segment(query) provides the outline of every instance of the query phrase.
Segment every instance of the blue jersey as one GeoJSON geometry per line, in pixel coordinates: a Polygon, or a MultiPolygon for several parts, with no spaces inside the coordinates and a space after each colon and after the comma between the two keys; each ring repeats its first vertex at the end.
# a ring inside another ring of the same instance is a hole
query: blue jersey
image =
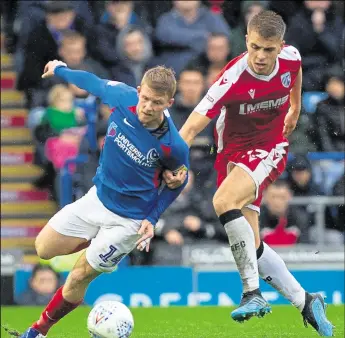
{"type": "Polygon", "coordinates": [[[171,190],[166,186],[162,187],[161,173],[165,168],[174,171],[184,166],[189,169],[189,150],[187,145],[180,136],[168,112],[164,111],[167,127],[167,131],[160,137],[155,136],[141,124],[136,113],[136,106],[138,102],[138,93],[136,89],[119,82],[100,79],[96,76],[88,72],[71,70],[66,67],[61,66],[55,69],[55,74],[68,82],[72,83],[98,97],[113,110],[108,122],[108,128],[97,171],[93,181],[97,188],[97,194],[104,206],[113,212],[124,217],[136,219],[148,219],[152,224],[156,223],[163,212],[176,198],[183,189],[187,181],[178,189],[171,190]]]}

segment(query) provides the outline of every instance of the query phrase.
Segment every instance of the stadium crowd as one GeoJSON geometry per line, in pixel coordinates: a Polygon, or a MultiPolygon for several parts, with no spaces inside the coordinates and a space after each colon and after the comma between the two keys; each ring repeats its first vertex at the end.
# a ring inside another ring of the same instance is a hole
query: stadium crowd
{"type": "MultiPolygon", "coordinates": [[[[260,217],[263,238],[270,244],[282,244],[309,243],[314,241],[315,207],[289,205],[293,196],[344,195],[344,162],[324,163],[326,171],[310,162],[306,156],[307,152],[345,152],[344,77],[344,23],[343,19],[344,5],[342,1],[223,1],[219,0],[197,1],[68,1],[18,0],[5,3],[5,13],[8,50],[15,54],[15,64],[18,75],[17,89],[25,92],[29,112],[29,125],[34,136],[36,150],[35,163],[45,168],[45,174],[34,183],[38,187],[51,189],[53,198],[59,199],[59,170],[67,158],[82,153],[88,156],[87,165],[77,165],[74,175],[75,197],[85,194],[92,185],[92,178],[96,170],[103,140],[107,132],[106,121],[111,109],[86,92],[57,78],[42,81],[41,76],[46,62],[56,59],[61,60],[71,68],[92,72],[100,77],[123,82],[134,87],[138,86],[146,68],[161,64],[174,68],[178,79],[178,91],[170,113],[177,127],[181,127],[221,70],[232,58],[245,51],[246,24],[253,15],[264,9],[272,9],[281,14],[287,24],[286,43],[295,46],[302,54],[303,74],[303,95],[316,92],[323,94],[318,104],[304,105],[298,126],[290,139],[290,152],[295,155],[282,178],[267,189],[260,217]],[[96,146],[91,148],[87,130],[88,124],[96,118],[96,146]],[[290,229],[288,238],[276,236],[272,230],[290,229]]],[[[134,264],[174,264],[180,261],[182,245],[204,240],[227,242],[227,237],[213,209],[212,198],[215,191],[216,174],[213,168],[213,124],[201,134],[191,151],[191,178],[184,191],[162,217],[149,255],[134,254],[132,258],[134,264]]],[[[339,207],[327,207],[325,213],[327,241],[331,243],[344,243],[345,210],[343,205],[339,207]]]]}

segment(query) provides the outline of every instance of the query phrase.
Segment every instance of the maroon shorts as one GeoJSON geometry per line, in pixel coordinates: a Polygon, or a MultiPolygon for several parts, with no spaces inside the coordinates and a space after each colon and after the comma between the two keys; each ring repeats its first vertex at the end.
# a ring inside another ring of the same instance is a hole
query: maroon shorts
{"type": "Polygon", "coordinates": [[[226,154],[222,153],[218,154],[215,167],[218,172],[217,185],[219,187],[227,176],[231,169],[231,164],[238,166],[245,170],[252,178],[256,186],[256,200],[247,206],[249,208],[258,212],[260,212],[260,207],[262,199],[262,194],[266,187],[277,179],[281,175],[285,168],[287,162],[288,150],[288,142],[268,144],[259,148],[254,148],[250,150],[233,152],[226,154]]]}

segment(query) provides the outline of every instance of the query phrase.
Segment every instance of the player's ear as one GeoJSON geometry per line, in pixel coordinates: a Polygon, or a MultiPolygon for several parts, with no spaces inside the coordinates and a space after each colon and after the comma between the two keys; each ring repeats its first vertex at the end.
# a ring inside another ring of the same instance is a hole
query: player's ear
{"type": "Polygon", "coordinates": [[[137,86],[137,90],[138,94],[140,94],[141,88],[141,86],[137,86]]]}
{"type": "Polygon", "coordinates": [[[174,101],[174,98],[171,98],[168,102],[168,108],[169,108],[173,105],[174,101]]]}
{"type": "Polygon", "coordinates": [[[282,40],[280,47],[282,50],[285,44],[285,40],[282,40]]]}

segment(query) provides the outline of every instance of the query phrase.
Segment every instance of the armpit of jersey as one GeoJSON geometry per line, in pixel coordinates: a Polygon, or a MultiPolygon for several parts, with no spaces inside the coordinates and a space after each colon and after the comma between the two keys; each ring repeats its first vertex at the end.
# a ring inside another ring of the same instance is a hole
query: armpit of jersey
{"type": "Polygon", "coordinates": [[[279,53],[279,57],[287,60],[296,61],[301,61],[301,56],[298,50],[294,47],[290,45],[285,45],[287,46],[284,46],[280,54],[279,53]]]}

